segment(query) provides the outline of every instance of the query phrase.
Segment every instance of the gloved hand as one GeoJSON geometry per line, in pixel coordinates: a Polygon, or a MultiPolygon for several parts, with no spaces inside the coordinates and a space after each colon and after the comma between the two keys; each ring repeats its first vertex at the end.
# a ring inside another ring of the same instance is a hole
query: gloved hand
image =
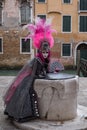
{"type": "Polygon", "coordinates": [[[43,79],[47,76],[40,74],[39,73],[38,78],[43,79]]]}

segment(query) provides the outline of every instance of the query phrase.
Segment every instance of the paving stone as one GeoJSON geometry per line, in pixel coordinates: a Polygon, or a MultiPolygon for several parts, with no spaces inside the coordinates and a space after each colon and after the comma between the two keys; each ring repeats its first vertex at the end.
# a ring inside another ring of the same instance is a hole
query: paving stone
{"type": "Polygon", "coordinates": [[[28,130],[87,130],[87,118],[85,120],[85,117],[87,117],[87,110],[86,111],[87,107],[87,80],[86,76],[84,79],[83,77],[79,78],[79,85],[78,102],[78,113],[79,115],[73,120],[68,121],[64,122],[56,122],[48,121],[34,120],[29,122],[18,124],[20,123],[13,122],[13,123],[9,121],[7,117],[3,114],[4,108],[4,106],[2,98],[4,92],[8,87],[8,86],[10,83],[14,78],[14,76],[0,76],[0,130],[23,130],[21,129],[28,130]]]}
{"type": "Polygon", "coordinates": [[[14,79],[14,75],[13,77],[9,76],[10,77],[4,76],[0,76],[0,130],[19,130],[18,127],[17,129],[15,125],[14,127],[14,124],[9,120],[8,120],[7,116],[4,115],[4,109],[3,96],[8,87],[9,83],[14,79]]]}
{"type": "Polygon", "coordinates": [[[86,107],[82,106],[78,106],[78,114],[76,118],[71,120],[58,122],[59,121],[47,121],[39,120],[35,120],[28,122],[24,123],[20,123],[14,122],[15,125],[19,128],[25,130],[77,130],[86,129],[87,127],[87,119],[85,119],[85,118],[87,111],[86,107]]]}

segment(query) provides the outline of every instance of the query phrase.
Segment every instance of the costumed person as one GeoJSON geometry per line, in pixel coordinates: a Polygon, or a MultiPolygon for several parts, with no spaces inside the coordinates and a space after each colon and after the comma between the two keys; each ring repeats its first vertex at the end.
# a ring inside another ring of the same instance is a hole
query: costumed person
{"type": "Polygon", "coordinates": [[[35,58],[30,61],[25,65],[24,66],[18,74],[10,86],[6,93],[4,97],[5,107],[5,109],[4,114],[8,115],[9,118],[16,121],[20,122],[24,122],[29,120],[39,118],[39,113],[38,104],[37,95],[35,91],[33,86],[34,84],[35,79],[40,78],[44,78],[46,74],[48,71],[48,66],[50,58],[50,48],[52,48],[54,44],[54,40],[52,36],[52,32],[56,31],[51,28],[51,24],[48,19],[48,21],[38,18],[37,18],[35,22],[35,24],[28,24],[26,27],[29,31],[30,32],[28,36],[24,39],[32,38],[33,43],[34,47],[38,50],[38,52],[35,58]]]}

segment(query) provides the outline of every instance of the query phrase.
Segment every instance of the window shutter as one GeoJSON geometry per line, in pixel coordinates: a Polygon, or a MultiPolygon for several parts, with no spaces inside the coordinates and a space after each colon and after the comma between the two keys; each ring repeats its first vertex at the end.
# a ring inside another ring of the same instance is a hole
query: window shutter
{"type": "Polygon", "coordinates": [[[66,32],[70,32],[71,30],[71,16],[63,16],[63,31],[66,32]]]}
{"type": "Polygon", "coordinates": [[[63,56],[70,56],[70,51],[71,47],[70,49],[71,44],[63,44],[62,49],[63,56]]]}
{"type": "Polygon", "coordinates": [[[26,7],[26,22],[28,23],[30,19],[30,9],[27,5],[26,7]]]}
{"type": "Polygon", "coordinates": [[[64,3],[70,3],[70,0],[64,0],[64,3]]]}
{"type": "Polygon", "coordinates": [[[26,5],[28,4],[23,4],[21,7],[21,24],[26,24],[30,22],[31,18],[31,10],[30,6],[26,5]]]}
{"type": "Polygon", "coordinates": [[[87,0],[80,0],[80,10],[87,10],[87,0]]]}
{"type": "Polygon", "coordinates": [[[23,24],[26,20],[26,16],[25,13],[26,15],[25,8],[24,7],[21,7],[21,21],[23,24]]]}
{"type": "Polygon", "coordinates": [[[87,32],[87,16],[80,16],[80,32],[87,32]]]}
{"type": "Polygon", "coordinates": [[[46,19],[46,15],[38,15],[38,17],[42,19],[46,19]]]}
{"type": "Polygon", "coordinates": [[[38,2],[45,2],[45,0],[38,0],[38,2]]]}

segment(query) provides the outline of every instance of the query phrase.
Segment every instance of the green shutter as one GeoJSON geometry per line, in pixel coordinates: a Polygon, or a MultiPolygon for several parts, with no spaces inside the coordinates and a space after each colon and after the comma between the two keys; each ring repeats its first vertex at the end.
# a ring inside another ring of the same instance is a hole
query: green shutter
{"type": "Polygon", "coordinates": [[[87,16],[80,16],[80,32],[87,32],[87,16]]]}
{"type": "Polygon", "coordinates": [[[38,17],[42,19],[46,19],[46,15],[38,15],[38,17]]]}
{"type": "Polygon", "coordinates": [[[70,0],[64,0],[64,3],[70,3],[70,0]]]}
{"type": "Polygon", "coordinates": [[[63,32],[70,32],[71,30],[71,16],[63,16],[63,32]]]}
{"type": "Polygon", "coordinates": [[[38,0],[38,2],[45,2],[45,0],[38,0]]]}
{"type": "Polygon", "coordinates": [[[80,10],[87,10],[87,0],[80,0],[80,10]]]}
{"type": "Polygon", "coordinates": [[[63,44],[62,50],[63,56],[70,56],[70,51],[71,47],[70,49],[71,44],[63,44]]]}

